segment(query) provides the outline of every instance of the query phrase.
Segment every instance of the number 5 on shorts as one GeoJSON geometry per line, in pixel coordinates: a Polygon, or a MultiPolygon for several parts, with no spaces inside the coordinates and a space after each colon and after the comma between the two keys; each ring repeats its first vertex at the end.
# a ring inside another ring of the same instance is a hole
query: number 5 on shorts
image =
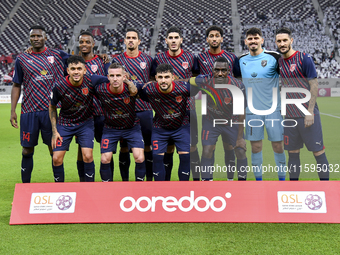
{"type": "Polygon", "coordinates": [[[153,141],[153,150],[158,150],[158,140],[154,140],[156,141],[153,141]]]}

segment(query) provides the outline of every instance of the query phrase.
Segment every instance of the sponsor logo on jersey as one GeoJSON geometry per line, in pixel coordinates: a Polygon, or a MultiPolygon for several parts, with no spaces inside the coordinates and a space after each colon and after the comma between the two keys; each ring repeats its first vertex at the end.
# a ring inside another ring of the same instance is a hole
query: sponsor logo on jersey
{"type": "Polygon", "coordinates": [[[169,114],[173,114],[174,112],[174,110],[173,109],[169,109],[168,112],[169,114]]]}
{"type": "Polygon", "coordinates": [[[227,97],[225,97],[224,100],[225,104],[229,104],[231,102],[231,98],[227,97]]]}
{"type": "Polygon", "coordinates": [[[136,80],[138,78],[134,75],[132,76],[131,77],[132,80],[136,80]]]}
{"type": "Polygon", "coordinates": [[[128,98],[124,98],[124,102],[125,104],[129,104],[130,102],[130,97],[126,97],[128,98]]]}
{"type": "Polygon", "coordinates": [[[140,65],[141,68],[144,69],[146,68],[146,62],[141,62],[140,65]]]}
{"type": "Polygon", "coordinates": [[[176,99],[176,100],[179,104],[182,100],[182,96],[177,96],[176,99]]]}
{"type": "Polygon", "coordinates": [[[264,67],[267,65],[267,60],[262,60],[261,62],[261,66],[264,67]]]}
{"type": "Polygon", "coordinates": [[[82,88],[82,91],[83,95],[88,95],[89,91],[87,87],[86,88],[82,88]]]}
{"type": "Polygon", "coordinates": [[[117,109],[116,114],[121,115],[122,113],[122,111],[118,110],[117,109]]]}
{"type": "Polygon", "coordinates": [[[182,62],[182,67],[185,69],[187,69],[189,65],[188,62],[182,62]]]}
{"type": "Polygon", "coordinates": [[[296,68],[296,64],[291,64],[289,69],[292,73],[296,68]]]}
{"type": "Polygon", "coordinates": [[[54,56],[48,56],[47,58],[50,63],[53,64],[54,62],[54,56]]]}
{"type": "Polygon", "coordinates": [[[49,72],[47,70],[43,70],[39,73],[42,75],[45,75],[49,72]]]}
{"type": "Polygon", "coordinates": [[[91,68],[92,72],[96,72],[98,69],[98,65],[91,65],[91,68]]]}

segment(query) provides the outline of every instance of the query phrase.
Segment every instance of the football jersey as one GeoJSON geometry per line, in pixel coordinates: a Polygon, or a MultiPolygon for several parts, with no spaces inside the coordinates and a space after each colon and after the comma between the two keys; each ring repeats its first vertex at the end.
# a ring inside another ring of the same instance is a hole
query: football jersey
{"type": "Polygon", "coordinates": [[[184,125],[189,124],[189,117],[186,112],[187,99],[190,95],[190,84],[186,82],[181,82],[177,81],[172,83],[172,91],[169,93],[163,93],[160,91],[159,84],[155,83],[148,84],[145,88],[141,90],[140,95],[143,100],[149,101],[155,113],[153,124],[154,128],[176,129],[184,125]]]}
{"type": "MultiPolygon", "coordinates": [[[[110,63],[104,64],[103,60],[101,59],[96,55],[95,56],[95,57],[90,60],[86,60],[86,64],[87,72],[91,75],[95,74],[98,75],[106,76],[108,71],[108,67],[110,66],[110,63]]],[[[99,101],[97,99],[95,95],[93,97],[93,107],[94,113],[93,111],[94,116],[101,116],[103,115],[103,111],[99,101]]]]}
{"type": "MultiPolygon", "coordinates": [[[[170,56],[169,51],[164,52],[162,53],[158,53],[155,57],[152,66],[151,75],[154,76],[156,75],[156,69],[158,65],[166,63],[171,65],[174,70],[174,79],[187,79],[192,77],[194,73],[199,73],[199,68],[197,59],[194,55],[189,52],[182,49],[180,54],[175,57],[170,56]]],[[[188,100],[187,110],[195,110],[195,101],[193,97],[189,97],[188,100]]]]}
{"type": "MultiPolygon", "coordinates": [[[[134,81],[138,80],[139,81],[145,83],[149,82],[150,80],[150,71],[152,63],[152,57],[140,51],[139,50],[139,55],[136,57],[129,57],[126,52],[123,53],[119,55],[112,60],[112,63],[117,62],[124,66],[126,71],[130,74],[130,79],[134,81]]],[[[137,98],[136,103],[136,111],[141,111],[152,110],[151,105],[147,102],[144,101],[139,98],[137,98]]]]}
{"type": "MultiPolygon", "coordinates": [[[[197,85],[201,90],[203,94],[207,94],[207,114],[202,116],[202,118],[211,121],[215,119],[224,119],[228,120],[227,126],[229,126],[231,118],[234,121],[238,121],[238,115],[233,115],[233,101],[232,93],[227,89],[215,89],[215,83],[214,78],[208,75],[200,75],[195,78],[194,84],[192,78],[190,81],[193,85],[197,85]]],[[[232,76],[228,76],[226,84],[230,84],[235,86],[241,89],[243,93],[245,99],[245,88],[244,84],[232,76]]],[[[246,107],[246,99],[245,103],[244,107],[246,107]]]]}
{"type": "MultiPolygon", "coordinates": [[[[130,96],[128,85],[124,83],[124,87],[122,93],[113,93],[110,89],[110,84],[108,79],[104,80],[99,77],[93,76],[92,78],[95,88],[95,92],[102,105],[104,113],[105,118],[104,122],[106,128],[123,129],[129,129],[139,123],[139,119],[137,118],[135,110],[136,96],[130,96]]],[[[139,83],[135,83],[139,91],[144,84],[139,83]]]]}
{"type": "MultiPolygon", "coordinates": [[[[257,110],[268,110],[272,107],[273,99],[273,88],[277,88],[277,103],[275,111],[280,111],[281,107],[281,103],[279,85],[279,67],[278,60],[281,56],[276,52],[264,50],[259,55],[253,56],[249,53],[242,55],[239,59],[240,68],[242,77],[243,84],[245,85],[246,89],[247,98],[249,98],[248,92],[249,94],[248,88],[252,88],[252,101],[253,107],[257,110]]],[[[251,115],[252,113],[247,106],[246,113],[251,115]]]]}
{"type": "Polygon", "coordinates": [[[66,61],[69,55],[65,52],[47,48],[42,52],[32,52],[31,54],[25,53],[19,55],[16,60],[15,65],[15,71],[13,77],[13,82],[23,85],[23,96],[21,108],[21,113],[24,113],[40,111],[47,111],[49,106],[49,97],[51,93],[53,84],[55,81],[64,77],[66,61]]]}
{"type": "MultiPolygon", "coordinates": [[[[287,59],[279,58],[280,72],[282,79],[282,87],[301,88],[305,89],[310,90],[309,80],[317,78],[317,75],[314,63],[312,59],[308,54],[297,51],[287,59]]],[[[288,118],[292,117],[293,118],[304,117],[305,115],[293,104],[286,104],[286,117],[288,118]]],[[[294,99],[305,98],[305,95],[302,93],[287,93],[287,99],[294,99]]],[[[319,113],[318,107],[315,102],[314,113],[315,114],[319,113]]],[[[308,103],[304,103],[303,106],[308,110],[308,103]]]]}
{"type": "Polygon", "coordinates": [[[198,55],[198,65],[199,63],[200,74],[213,76],[213,72],[212,71],[214,62],[217,58],[222,57],[226,58],[229,62],[230,66],[230,73],[235,77],[241,77],[239,65],[239,60],[236,55],[232,54],[234,53],[227,52],[223,50],[218,54],[212,54],[209,49],[209,51],[207,52],[203,52],[198,55]]]}
{"type": "Polygon", "coordinates": [[[55,82],[52,90],[51,97],[51,105],[57,106],[58,102],[61,101],[61,107],[58,119],[58,124],[65,126],[73,126],[81,124],[89,119],[93,118],[93,97],[94,89],[89,75],[84,75],[82,84],[78,86],[73,86],[69,80],[69,76],[63,78],[55,82]]]}

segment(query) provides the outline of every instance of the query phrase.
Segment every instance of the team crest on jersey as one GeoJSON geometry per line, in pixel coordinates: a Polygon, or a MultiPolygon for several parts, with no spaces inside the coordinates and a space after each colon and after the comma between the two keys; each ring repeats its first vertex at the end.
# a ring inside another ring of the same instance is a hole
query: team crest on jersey
{"type": "Polygon", "coordinates": [[[182,100],[182,96],[177,96],[176,99],[176,100],[179,104],[182,100]]]}
{"type": "Polygon", "coordinates": [[[124,98],[124,102],[125,104],[129,104],[130,102],[130,97],[126,97],[128,98],[124,98]]]}
{"type": "Polygon", "coordinates": [[[289,71],[290,70],[292,73],[296,68],[296,64],[291,64],[290,67],[289,71]]]}
{"type": "Polygon", "coordinates": [[[91,68],[92,72],[96,72],[98,69],[98,65],[91,65],[91,68]]]}
{"type": "Polygon", "coordinates": [[[224,100],[225,104],[229,104],[231,102],[231,98],[227,97],[225,97],[224,100]]]}
{"type": "Polygon", "coordinates": [[[82,88],[82,91],[83,95],[88,95],[89,91],[87,87],[86,88],[82,88]]]}
{"type": "Polygon", "coordinates": [[[185,69],[187,69],[189,65],[188,62],[182,62],[182,67],[185,69]]]}
{"type": "Polygon", "coordinates": [[[47,70],[43,70],[39,73],[42,75],[45,75],[49,72],[47,70]]]}
{"type": "Polygon", "coordinates": [[[54,62],[54,56],[48,56],[47,58],[50,63],[53,64],[54,62]]]}
{"type": "Polygon", "coordinates": [[[141,62],[140,65],[141,68],[144,69],[146,68],[146,62],[141,62]]]}
{"type": "Polygon", "coordinates": [[[267,60],[262,60],[261,62],[261,66],[264,67],[267,65],[267,60]]]}

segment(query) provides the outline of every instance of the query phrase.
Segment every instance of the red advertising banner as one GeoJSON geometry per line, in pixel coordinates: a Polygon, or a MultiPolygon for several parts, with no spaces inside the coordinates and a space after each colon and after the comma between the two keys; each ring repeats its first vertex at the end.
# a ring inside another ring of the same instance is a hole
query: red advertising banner
{"type": "Polygon", "coordinates": [[[294,182],[266,181],[258,182],[254,181],[238,182],[219,181],[207,182],[173,182],[147,182],[75,183],[57,183],[17,184],[15,190],[10,224],[90,223],[130,223],[153,222],[259,222],[304,223],[340,223],[340,181],[300,181],[294,182]]]}
{"type": "Polygon", "coordinates": [[[318,88],[318,96],[321,97],[330,97],[331,95],[331,88],[318,88]]]}

